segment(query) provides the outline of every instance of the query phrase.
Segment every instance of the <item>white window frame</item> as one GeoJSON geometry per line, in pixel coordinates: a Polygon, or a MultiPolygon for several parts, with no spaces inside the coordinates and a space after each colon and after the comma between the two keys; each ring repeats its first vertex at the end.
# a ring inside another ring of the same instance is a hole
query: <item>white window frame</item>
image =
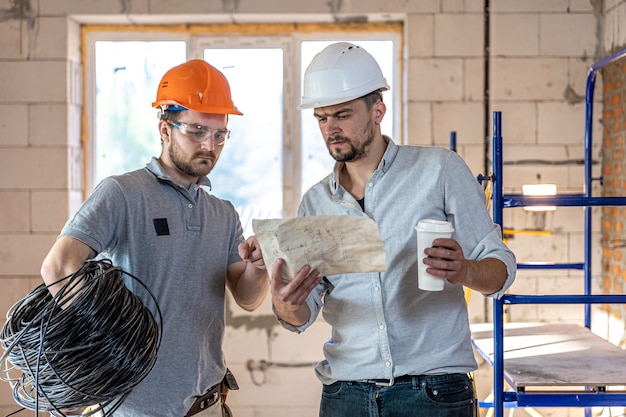
{"type": "Polygon", "coordinates": [[[298,84],[299,74],[295,73],[293,62],[289,58],[295,55],[293,51],[293,37],[285,36],[270,37],[266,36],[193,36],[190,43],[191,57],[200,58],[204,57],[204,50],[214,48],[226,49],[249,48],[274,48],[283,50],[283,107],[282,118],[283,122],[282,131],[282,161],[283,213],[287,216],[294,216],[300,197],[301,169],[300,170],[301,142],[293,139],[300,136],[300,124],[296,108],[298,104],[299,90],[293,88],[298,84]],[[289,107],[295,111],[288,111],[289,107]]]}
{"type": "Polygon", "coordinates": [[[216,34],[196,35],[189,33],[171,33],[155,31],[134,31],[130,27],[128,32],[108,32],[88,31],[85,37],[85,101],[86,125],[83,129],[87,136],[84,140],[84,149],[86,153],[85,180],[85,194],[90,193],[95,186],[93,168],[94,164],[95,112],[95,65],[94,46],[96,41],[184,41],[187,45],[187,59],[202,58],[204,49],[211,48],[238,48],[261,47],[282,48],[284,52],[284,95],[282,151],[283,197],[283,212],[285,217],[294,217],[302,194],[305,190],[301,190],[301,157],[302,153],[300,111],[296,109],[301,95],[301,77],[300,44],[304,41],[326,41],[344,39],[353,41],[392,40],[394,47],[394,68],[392,88],[394,112],[391,132],[383,132],[391,135],[397,143],[407,143],[403,138],[402,61],[402,43],[401,34],[393,32],[348,32],[295,33],[273,36],[216,34]]]}

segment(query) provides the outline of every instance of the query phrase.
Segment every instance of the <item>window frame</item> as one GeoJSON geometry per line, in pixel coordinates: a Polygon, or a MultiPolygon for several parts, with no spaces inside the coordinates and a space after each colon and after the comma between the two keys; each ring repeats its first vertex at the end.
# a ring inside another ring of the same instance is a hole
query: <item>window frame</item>
{"type": "Polygon", "coordinates": [[[300,45],[306,41],[335,41],[342,39],[354,41],[391,40],[394,46],[393,84],[393,108],[392,132],[383,132],[391,135],[397,143],[404,143],[403,91],[402,22],[373,22],[368,24],[341,25],[337,24],[307,24],[303,25],[273,24],[263,25],[266,33],[258,33],[258,25],[222,25],[218,24],[179,26],[170,28],[161,26],[101,26],[83,25],[84,96],[82,137],[84,170],[83,175],[84,181],[83,198],[94,189],[95,130],[95,42],[100,41],[182,41],[186,43],[187,59],[202,58],[205,47],[227,48],[268,47],[284,49],[284,98],[282,150],[283,217],[294,217],[303,192],[301,188],[302,178],[302,143],[301,110],[296,110],[301,94],[301,78],[300,45]]]}

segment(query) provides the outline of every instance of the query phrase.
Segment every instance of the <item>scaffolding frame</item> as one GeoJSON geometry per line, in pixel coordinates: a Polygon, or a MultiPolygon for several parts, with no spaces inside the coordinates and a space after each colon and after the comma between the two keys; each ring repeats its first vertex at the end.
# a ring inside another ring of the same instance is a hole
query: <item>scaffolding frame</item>
{"type": "MultiPolygon", "coordinates": [[[[584,293],[571,295],[524,295],[508,293],[493,301],[493,352],[480,352],[493,367],[493,404],[495,417],[503,417],[505,408],[520,407],[585,407],[585,417],[591,417],[591,407],[614,406],[626,406],[626,391],[608,391],[605,386],[585,387],[585,391],[539,391],[527,392],[523,386],[513,390],[505,389],[505,378],[511,387],[518,385],[505,374],[505,351],[504,347],[505,325],[505,306],[517,304],[584,304],[584,326],[590,333],[591,323],[591,304],[626,304],[626,295],[612,294],[592,294],[591,259],[592,251],[592,206],[626,206],[626,197],[598,197],[592,195],[592,182],[601,179],[592,177],[592,131],[593,97],[597,72],[604,67],[626,56],[626,48],[597,62],[590,67],[587,78],[585,107],[584,174],[584,192],[579,194],[558,194],[554,196],[526,196],[519,194],[503,194],[502,113],[497,111],[493,113],[493,123],[492,154],[493,172],[489,178],[492,184],[493,220],[503,229],[503,210],[507,208],[531,206],[584,206],[584,260],[578,263],[530,264],[518,263],[518,269],[577,269],[583,271],[584,293]]],[[[486,179],[479,175],[479,181],[486,179]]],[[[624,361],[626,361],[626,351],[624,351],[624,361]]]]}

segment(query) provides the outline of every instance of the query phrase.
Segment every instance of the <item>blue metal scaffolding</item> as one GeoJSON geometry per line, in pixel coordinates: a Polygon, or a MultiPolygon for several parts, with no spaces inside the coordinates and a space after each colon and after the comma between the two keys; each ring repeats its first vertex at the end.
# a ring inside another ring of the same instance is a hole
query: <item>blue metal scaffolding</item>
{"type": "MultiPolygon", "coordinates": [[[[626,304],[626,295],[593,294],[591,278],[592,233],[592,206],[626,206],[626,197],[598,197],[592,195],[592,183],[600,178],[592,178],[592,132],[593,94],[597,72],[602,68],[626,56],[626,48],[601,60],[591,66],[587,77],[585,125],[584,192],[579,194],[562,194],[554,196],[531,197],[518,194],[503,194],[502,116],[500,112],[493,112],[493,173],[490,178],[492,182],[493,217],[503,230],[503,209],[508,208],[530,206],[577,206],[584,207],[584,259],[581,263],[529,264],[519,264],[518,269],[577,269],[583,271],[584,281],[584,294],[570,295],[531,295],[507,294],[493,302],[493,352],[480,352],[493,366],[493,397],[494,417],[503,417],[505,408],[518,407],[585,407],[585,416],[591,417],[591,407],[610,406],[626,406],[626,391],[609,389],[605,386],[584,387],[582,391],[558,391],[550,390],[529,392],[507,378],[505,366],[505,306],[517,304],[582,304],[584,308],[584,326],[589,330],[591,326],[591,304],[626,304]],[[513,389],[505,390],[505,379],[513,389]]],[[[626,361],[626,351],[624,351],[624,361],[626,361]]]]}

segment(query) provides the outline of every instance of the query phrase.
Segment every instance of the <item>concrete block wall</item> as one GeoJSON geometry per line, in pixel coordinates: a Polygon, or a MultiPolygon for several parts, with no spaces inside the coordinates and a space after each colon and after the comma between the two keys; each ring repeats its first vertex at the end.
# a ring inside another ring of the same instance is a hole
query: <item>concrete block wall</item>
{"type": "MultiPolygon", "coordinates": [[[[476,174],[483,173],[485,163],[483,20],[483,0],[367,0],[355,2],[252,0],[226,1],[208,0],[129,0],[121,3],[92,0],[58,0],[42,2],[0,0],[0,125],[4,134],[0,138],[0,313],[40,282],[39,265],[66,219],[81,204],[83,183],[82,135],[82,74],[80,25],[110,23],[120,24],[214,21],[283,22],[311,21],[330,22],[346,17],[363,16],[373,20],[401,20],[404,25],[404,139],[405,143],[448,146],[450,130],[458,133],[458,150],[476,174]]],[[[581,167],[574,165],[529,164],[528,160],[560,161],[581,159],[584,133],[584,95],[587,68],[610,48],[624,43],[624,33],[618,22],[624,15],[624,0],[604,1],[604,10],[587,0],[491,0],[490,109],[503,111],[505,150],[505,182],[507,191],[519,192],[523,183],[536,181],[539,173],[543,181],[556,182],[562,192],[580,192],[582,185],[581,167]]],[[[229,325],[224,349],[243,389],[228,398],[237,417],[317,416],[320,388],[310,366],[301,366],[321,359],[321,344],[330,332],[322,321],[300,336],[289,333],[274,323],[269,302],[251,315],[227,306],[229,325]],[[263,370],[256,368],[262,359],[275,364],[263,370]],[[248,326],[252,320],[264,326],[248,326]]],[[[579,256],[583,214],[573,209],[559,209],[547,219],[552,233],[545,237],[515,237],[509,242],[522,262],[536,256],[555,261],[574,261],[579,256]]],[[[579,277],[573,274],[520,274],[514,290],[522,292],[580,291],[579,277]]],[[[578,312],[565,309],[549,312],[536,308],[511,312],[515,316],[532,319],[577,320],[578,312]]],[[[488,320],[489,302],[474,293],[469,305],[473,321],[488,320]]],[[[524,228],[534,221],[526,212],[505,212],[505,227],[524,228]]],[[[0,415],[16,410],[7,383],[0,383],[0,415]]],[[[481,365],[478,390],[485,396],[490,387],[489,370],[481,365]]],[[[545,410],[543,416],[579,416],[580,409],[545,410]]],[[[597,116],[594,125],[598,158],[601,129],[597,116]]]]}
{"type": "MultiPolygon", "coordinates": [[[[603,138],[603,173],[606,185],[603,194],[619,196],[624,195],[623,147],[624,135],[626,128],[624,121],[624,111],[626,100],[625,67],[623,62],[619,61],[607,67],[602,73],[605,78],[603,102],[603,119],[604,123],[603,138]]],[[[622,234],[624,213],[620,207],[603,208],[602,221],[603,275],[601,285],[603,291],[607,293],[623,293],[624,274],[623,269],[623,261],[622,234]]],[[[624,17],[626,17],[626,0],[613,0],[605,2],[604,44],[606,50],[612,53],[623,50],[626,46],[626,32],[623,26],[624,17]]],[[[623,347],[626,339],[626,326],[624,322],[624,305],[610,305],[603,308],[602,314],[598,314],[596,329],[602,329],[601,335],[616,344],[623,347]]]]}

